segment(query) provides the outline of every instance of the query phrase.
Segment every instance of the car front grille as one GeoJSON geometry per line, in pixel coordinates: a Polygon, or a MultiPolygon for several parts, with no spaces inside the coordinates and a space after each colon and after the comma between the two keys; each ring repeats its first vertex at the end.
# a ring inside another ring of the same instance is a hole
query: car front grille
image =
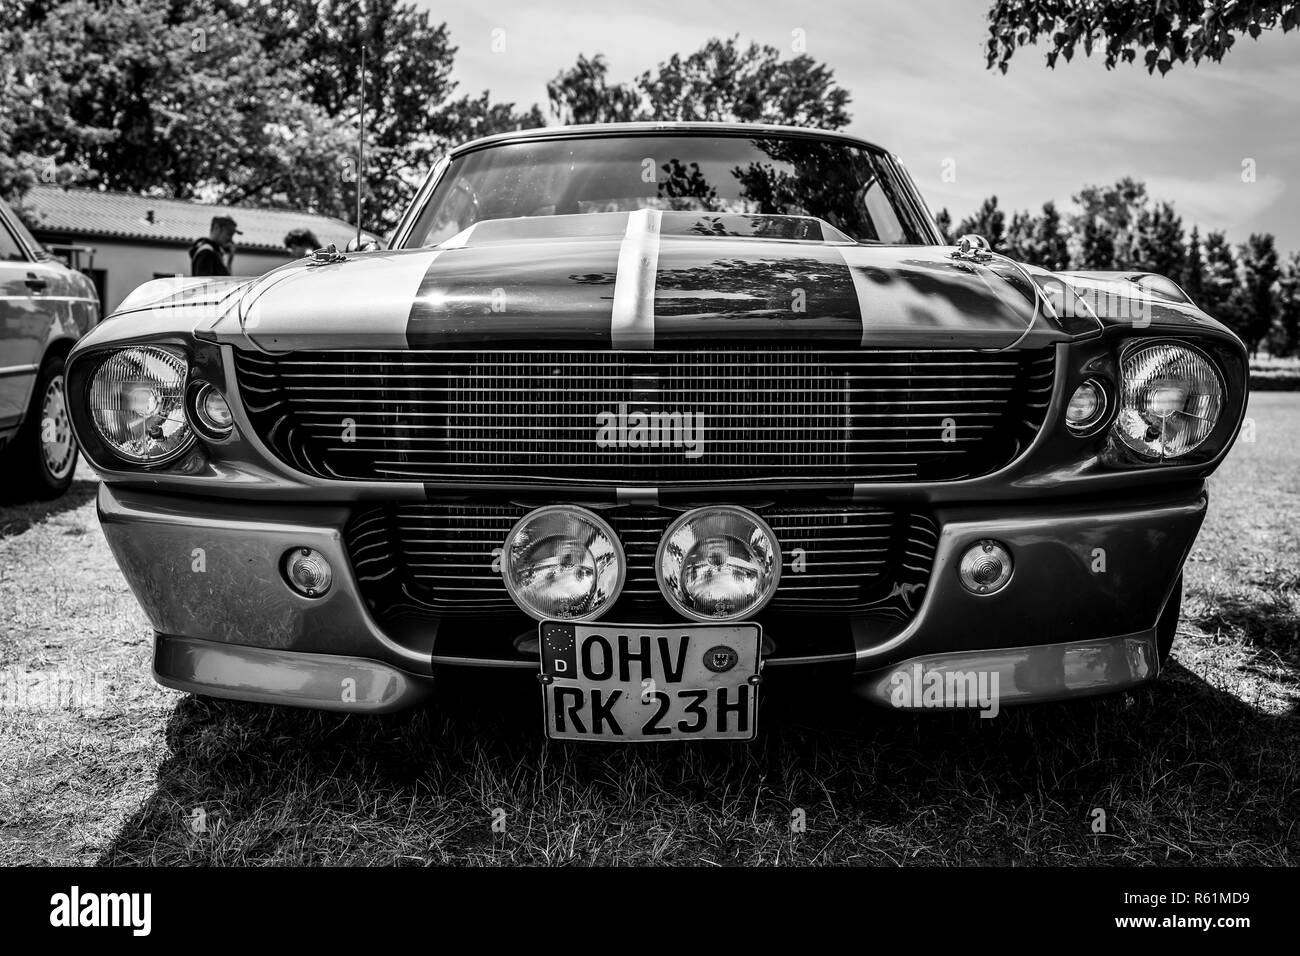
{"type": "MultiPolygon", "coordinates": [[[[384,504],[359,510],[346,527],[345,540],[362,592],[379,617],[413,611],[442,616],[522,615],[507,593],[497,560],[512,526],[530,510],[517,505],[456,505],[452,504],[384,504]]],[[[770,609],[777,612],[849,612],[874,609],[909,618],[927,584],[938,540],[934,520],[924,513],[871,508],[819,506],[759,509],[781,544],[784,571],[770,609]]],[[[624,546],[628,567],[622,595],[609,616],[640,608],[667,608],[656,583],[654,559],[659,539],[678,512],[663,508],[616,507],[601,511],[624,546]]]]}
{"type": "Polygon", "coordinates": [[[679,351],[518,351],[400,350],[295,352],[280,356],[237,351],[236,368],[243,403],[258,433],[280,460],[307,474],[343,480],[508,483],[574,482],[599,486],[659,486],[736,481],[952,481],[991,473],[1020,455],[1038,432],[1050,400],[1054,365],[1053,350],[986,352],[953,349],[840,351],[798,347],[726,348],[679,351]],[[652,426],[638,431],[638,413],[652,426]]]}

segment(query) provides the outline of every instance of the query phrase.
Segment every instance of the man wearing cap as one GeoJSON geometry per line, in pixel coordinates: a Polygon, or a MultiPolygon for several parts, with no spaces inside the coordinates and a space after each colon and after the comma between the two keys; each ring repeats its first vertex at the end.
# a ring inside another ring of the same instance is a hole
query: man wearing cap
{"type": "Polygon", "coordinates": [[[243,232],[237,229],[235,219],[227,216],[216,216],[211,220],[209,236],[199,239],[193,243],[189,250],[193,276],[230,276],[234,252],[234,236],[243,232]]]}

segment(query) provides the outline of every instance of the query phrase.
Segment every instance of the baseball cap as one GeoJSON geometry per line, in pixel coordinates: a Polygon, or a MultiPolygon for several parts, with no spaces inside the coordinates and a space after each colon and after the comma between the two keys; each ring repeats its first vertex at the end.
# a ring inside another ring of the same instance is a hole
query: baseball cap
{"type": "Polygon", "coordinates": [[[236,222],[232,217],[226,216],[215,216],[211,221],[210,227],[215,228],[219,226],[223,226],[231,228],[235,234],[242,235],[242,231],[236,227],[236,222]]]}

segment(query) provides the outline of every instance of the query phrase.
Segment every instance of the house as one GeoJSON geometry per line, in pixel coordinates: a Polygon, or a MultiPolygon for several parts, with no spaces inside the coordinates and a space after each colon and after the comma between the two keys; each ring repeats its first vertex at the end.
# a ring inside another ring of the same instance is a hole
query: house
{"type": "Polygon", "coordinates": [[[89,275],[96,284],[106,313],[112,311],[134,289],[150,279],[190,274],[188,249],[194,240],[208,234],[212,217],[222,215],[233,217],[240,228],[232,270],[235,275],[260,275],[291,260],[282,242],[288,232],[299,227],[311,230],[324,246],[334,242],[342,250],[356,235],[356,227],[339,219],[292,211],[216,205],[85,188],[35,185],[23,196],[20,209],[33,234],[50,252],[89,275]]]}

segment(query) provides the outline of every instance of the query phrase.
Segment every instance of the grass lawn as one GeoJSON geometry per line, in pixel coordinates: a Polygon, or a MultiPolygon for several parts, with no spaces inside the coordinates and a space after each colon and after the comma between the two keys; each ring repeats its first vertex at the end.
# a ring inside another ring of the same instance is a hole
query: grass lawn
{"type": "Polygon", "coordinates": [[[1300,842],[1300,394],[1275,392],[1252,397],[1253,442],[1240,442],[1212,482],[1211,512],[1187,567],[1184,612],[1173,665],[1156,684],[1133,694],[1082,703],[1009,709],[994,721],[963,713],[898,715],[822,689],[767,694],[756,743],[615,747],[547,744],[542,738],[536,681],[524,673],[503,684],[469,675],[447,683],[436,707],[398,715],[361,718],[191,698],[155,686],[150,675],[152,634],[106,549],[94,512],[94,478],[87,470],[60,503],[0,508],[0,864],[550,863],[1131,864],[1295,864],[1300,842]],[[1106,833],[1092,832],[1094,809],[1106,811],[1106,833]]]}

